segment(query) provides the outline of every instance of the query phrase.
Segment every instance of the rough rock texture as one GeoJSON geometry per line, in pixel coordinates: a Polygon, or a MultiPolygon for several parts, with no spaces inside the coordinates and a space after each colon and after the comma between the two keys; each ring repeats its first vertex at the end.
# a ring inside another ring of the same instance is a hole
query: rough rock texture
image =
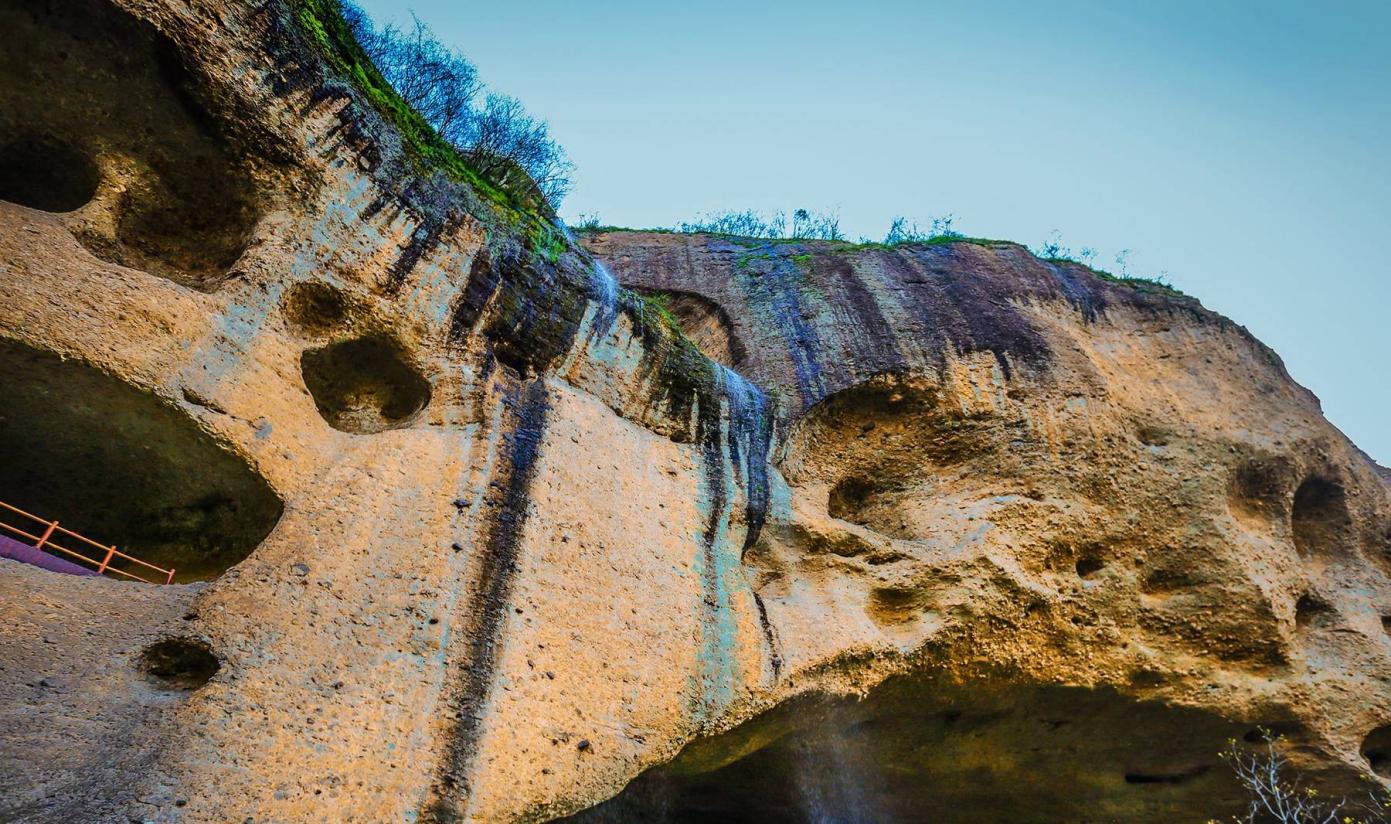
{"type": "Polygon", "coordinates": [[[0,819],[34,821],[542,821],[574,815],[580,820],[1199,820],[1233,811],[1240,799],[1215,753],[1260,723],[1288,734],[1297,766],[1333,789],[1391,770],[1391,513],[1386,476],[1332,428],[1267,348],[1189,299],[1140,292],[1002,243],[883,249],[645,233],[593,234],[579,247],[526,199],[495,190],[402,137],[355,77],[320,1],[0,0],[0,373],[6,381],[0,488],[6,498],[177,566],[192,583],[159,588],[67,577],[0,560],[0,819]]]}

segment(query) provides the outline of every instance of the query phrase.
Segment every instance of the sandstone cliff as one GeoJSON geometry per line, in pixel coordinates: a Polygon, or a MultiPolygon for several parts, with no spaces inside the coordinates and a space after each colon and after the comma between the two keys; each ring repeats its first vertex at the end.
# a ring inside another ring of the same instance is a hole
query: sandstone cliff
{"type": "Polygon", "coordinates": [[[412,126],[363,68],[325,1],[0,0],[0,370],[5,382],[0,496],[180,570],[170,587],[71,577],[0,560],[0,819],[34,821],[943,820],[1200,820],[1234,811],[1242,799],[1216,753],[1261,725],[1287,734],[1297,767],[1332,790],[1391,775],[1391,505],[1385,476],[1332,426],[1266,347],[1192,299],[1110,282],[1081,267],[1043,262],[1015,244],[961,243],[889,248],[627,231],[571,238],[531,193],[494,188],[412,126]]]}

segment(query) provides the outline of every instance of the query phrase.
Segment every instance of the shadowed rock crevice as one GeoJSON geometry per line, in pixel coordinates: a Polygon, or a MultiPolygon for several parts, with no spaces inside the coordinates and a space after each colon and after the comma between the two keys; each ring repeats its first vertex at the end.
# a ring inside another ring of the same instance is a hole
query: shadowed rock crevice
{"type": "Polygon", "coordinates": [[[167,38],[103,0],[51,0],[43,3],[0,0],[0,30],[5,32],[6,48],[0,54],[0,175],[0,198],[46,211],[64,212],[90,205],[72,225],[80,240],[98,257],[157,274],[193,288],[209,290],[221,282],[246,245],[257,218],[259,199],[251,170],[198,99],[197,85],[167,38]]]}
{"type": "Polygon", "coordinates": [[[316,337],[324,335],[343,325],[349,318],[349,307],[347,299],[339,290],[327,284],[316,282],[299,283],[288,289],[282,300],[282,307],[286,320],[294,331],[308,337],[316,337]]]}
{"type": "Polygon", "coordinates": [[[340,342],[305,352],[300,359],[304,381],[322,417],[337,430],[359,434],[370,434],[407,425],[430,400],[430,385],[407,361],[400,347],[391,340],[380,337],[364,337],[340,342]]]}
{"type": "Polygon", "coordinates": [[[100,182],[100,175],[91,158],[60,139],[47,134],[20,134],[0,148],[0,199],[38,210],[53,212],[68,212],[81,208],[93,198],[100,182]]]}
{"type": "Polygon", "coordinates": [[[1374,773],[1384,779],[1391,780],[1391,725],[1385,725],[1375,729],[1365,737],[1360,749],[1363,756],[1374,773]]]}
{"type": "Polygon", "coordinates": [[[251,553],[274,527],[283,509],[280,499],[246,461],[224,448],[176,408],[89,365],[43,352],[15,342],[0,341],[0,382],[7,396],[0,426],[0,498],[151,563],[177,569],[179,581],[215,577],[251,553]]]}
{"type": "Polygon", "coordinates": [[[1305,557],[1329,557],[1346,554],[1347,533],[1350,522],[1343,486],[1333,481],[1315,476],[1304,481],[1295,492],[1291,517],[1292,532],[1296,549],[1305,557]]]}
{"type": "Polygon", "coordinates": [[[716,822],[1112,821],[1154,820],[1154,810],[1195,804],[1217,816],[1241,808],[1242,794],[1228,770],[1221,768],[1217,755],[1242,729],[1203,711],[1131,700],[1108,690],[1052,687],[957,685],[896,680],[877,688],[863,702],[797,702],[747,723],[719,737],[694,741],[671,763],[642,774],[614,799],[565,820],[584,823],[629,821],[716,822]]]}
{"type": "Polygon", "coordinates": [[[746,359],[744,345],[735,332],[728,313],[716,303],[703,296],[691,292],[671,290],[639,289],[635,290],[669,313],[679,329],[708,357],[718,363],[737,369],[746,359]]]}
{"type": "Polygon", "coordinates": [[[220,670],[221,664],[208,645],[201,640],[190,638],[169,638],[151,644],[142,653],[139,664],[141,670],[153,684],[162,689],[182,691],[191,691],[204,685],[220,670]]]}

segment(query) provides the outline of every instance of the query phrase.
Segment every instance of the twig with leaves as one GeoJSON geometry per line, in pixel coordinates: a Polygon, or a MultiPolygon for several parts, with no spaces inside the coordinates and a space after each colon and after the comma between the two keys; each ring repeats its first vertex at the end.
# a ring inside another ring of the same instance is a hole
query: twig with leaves
{"type": "Polygon", "coordinates": [[[1260,822],[1275,822],[1279,824],[1384,824],[1391,820],[1391,800],[1383,789],[1370,789],[1364,799],[1350,799],[1345,796],[1335,799],[1322,796],[1317,789],[1306,785],[1302,776],[1288,777],[1287,772],[1288,762],[1282,751],[1287,744],[1283,736],[1275,736],[1268,729],[1260,728],[1262,746],[1248,749],[1233,739],[1221,756],[1232,768],[1249,795],[1247,809],[1244,815],[1233,817],[1232,821],[1253,824],[1260,822]]]}

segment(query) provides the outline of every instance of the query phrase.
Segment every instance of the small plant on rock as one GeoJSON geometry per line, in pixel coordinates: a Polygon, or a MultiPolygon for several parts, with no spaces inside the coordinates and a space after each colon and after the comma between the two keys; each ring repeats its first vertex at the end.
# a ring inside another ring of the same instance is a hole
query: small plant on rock
{"type": "MultiPolygon", "coordinates": [[[[1261,746],[1249,749],[1233,739],[1220,756],[1232,769],[1249,796],[1245,814],[1230,819],[1241,824],[1272,822],[1279,824],[1384,824],[1391,821],[1391,796],[1368,778],[1369,783],[1376,787],[1359,798],[1340,797],[1335,799],[1321,795],[1317,789],[1306,785],[1300,776],[1291,776],[1287,770],[1288,762],[1281,749],[1287,744],[1283,736],[1275,736],[1267,729],[1259,728],[1261,746]]],[[[1207,824],[1219,824],[1214,819],[1207,824]]]]}
{"type": "Polygon", "coordinates": [[[883,242],[887,246],[915,243],[938,243],[954,239],[964,238],[963,234],[954,228],[955,217],[951,213],[940,217],[932,217],[929,230],[922,231],[915,222],[911,224],[902,216],[894,218],[883,242]]]}

